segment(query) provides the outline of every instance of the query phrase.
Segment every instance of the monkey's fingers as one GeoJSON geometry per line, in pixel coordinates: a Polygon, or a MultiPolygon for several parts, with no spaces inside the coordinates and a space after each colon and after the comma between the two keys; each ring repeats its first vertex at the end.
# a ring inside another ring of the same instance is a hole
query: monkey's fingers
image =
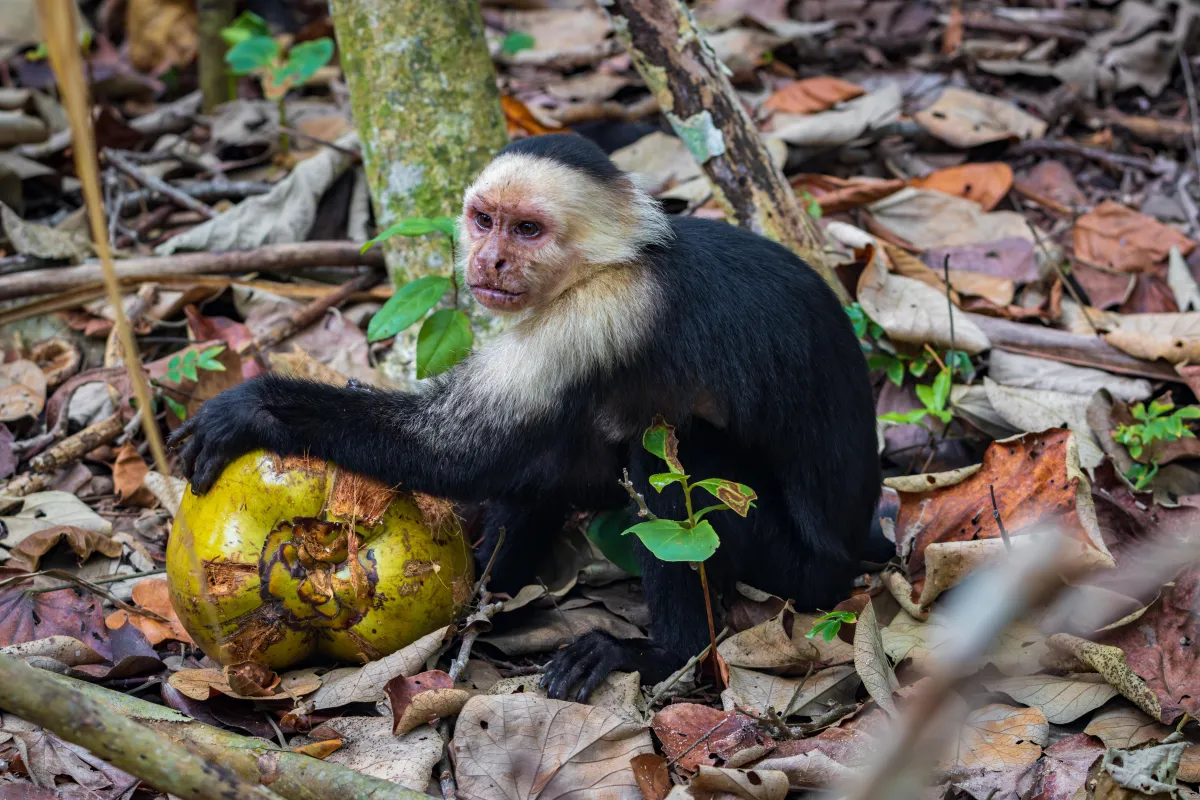
{"type": "Polygon", "coordinates": [[[166,444],[169,448],[174,449],[191,436],[195,432],[197,425],[197,417],[194,416],[187,420],[167,438],[166,444]]]}
{"type": "Polygon", "coordinates": [[[206,441],[195,460],[195,466],[191,481],[193,491],[197,494],[203,495],[209,491],[218,478],[229,459],[224,447],[212,441],[206,441]]]}
{"type": "Polygon", "coordinates": [[[546,669],[541,684],[550,698],[565,700],[569,699],[579,702],[585,700],[606,677],[614,669],[624,660],[620,643],[603,632],[595,631],[581,637],[558,653],[546,669]]]}

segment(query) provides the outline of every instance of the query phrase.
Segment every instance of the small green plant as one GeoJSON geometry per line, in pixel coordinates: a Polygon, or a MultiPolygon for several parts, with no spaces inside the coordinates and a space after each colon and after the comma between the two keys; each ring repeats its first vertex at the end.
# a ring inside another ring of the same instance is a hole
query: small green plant
{"type": "MultiPolygon", "coordinates": [[[[201,351],[189,350],[181,354],[177,353],[169,359],[164,377],[174,384],[180,384],[185,378],[194,382],[199,382],[199,370],[222,372],[227,370],[216,358],[225,350],[225,345],[214,345],[201,351]]],[[[180,420],[186,419],[186,407],[172,398],[164,392],[162,396],[167,405],[180,420]]]]}
{"type": "Polygon", "coordinates": [[[905,412],[892,412],[880,415],[879,419],[900,424],[917,424],[927,428],[926,418],[932,416],[948,424],[953,416],[947,407],[952,381],[950,368],[946,368],[940,371],[930,385],[919,384],[915,388],[916,394],[924,407],[905,412]]]}
{"type": "MultiPolygon", "coordinates": [[[[801,201],[805,210],[812,219],[817,220],[821,219],[823,211],[817,199],[811,193],[806,190],[802,190],[798,196],[801,201]]],[[[861,312],[861,305],[859,309],[861,312]]]]}
{"type": "Polygon", "coordinates": [[[511,31],[506,34],[501,43],[500,47],[501,51],[504,55],[511,56],[521,51],[533,48],[535,43],[534,39],[530,34],[520,31],[511,31]]]}
{"type": "MultiPolygon", "coordinates": [[[[224,58],[233,76],[254,75],[259,78],[266,98],[277,101],[280,128],[288,126],[284,101],[289,90],[305,83],[333,58],[334,42],[327,36],[290,46],[285,57],[278,41],[270,36],[265,21],[251,12],[244,12],[232,25],[222,30],[222,38],[231,46],[224,58]]],[[[290,138],[281,130],[280,143],[284,154],[290,150],[290,138]]]]}
{"type": "MultiPolygon", "coordinates": [[[[1113,439],[1126,447],[1133,459],[1140,459],[1159,442],[1171,442],[1186,438],[1196,438],[1194,433],[1185,425],[1185,420],[1200,419],[1200,406],[1187,406],[1176,409],[1172,397],[1168,394],[1161,398],[1151,401],[1149,407],[1140,401],[1130,408],[1131,415],[1139,422],[1118,426],[1111,434],[1113,439]]],[[[1160,469],[1156,458],[1151,457],[1148,463],[1135,463],[1125,475],[1138,490],[1145,489],[1160,469]]]]}
{"type": "Polygon", "coordinates": [[[857,617],[856,613],[845,611],[833,611],[820,617],[815,620],[812,627],[805,637],[811,639],[820,635],[825,642],[830,642],[839,634],[842,624],[855,624],[857,617]]]}
{"type": "Polygon", "coordinates": [[[417,340],[417,377],[422,379],[446,371],[463,359],[472,349],[474,336],[469,318],[458,306],[458,282],[455,268],[456,224],[453,218],[443,216],[432,218],[409,218],[391,226],[363,245],[362,251],[396,236],[420,236],[436,233],[445,234],[450,245],[450,276],[432,275],[420,277],[401,287],[372,318],[368,326],[367,337],[371,343],[392,337],[424,318],[417,340]],[[448,289],[452,291],[455,307],[437,310],[426,316],[442,298],[448,289]]]}
{"type": "Polygon", "coordinates": [[[914,356],[899,352],[888,340],[882,327],[870,319],[858,302],[845,307],[864,352],[870,369],[883,371],[896,386],[903,386],[906,373],[918,379],[924,376],[931,364],[940,362],[968,380],[974,377],[975,369],[969,355],[962,351],[951,349],[941,357],[928,345],[914,356]]]}
{"type": "Polygon", "coordinates": [[[678,443],[674,429],[659,416],[643,434],[643,448],[666,463],[669,471],[649,476],[648,481],[658,493],[678,483],[683,493],[687,518],[683,520],[671,520],[657,517],[651,513],[626,476],[623,485],[638,504],[641,516],[647,520],[624,530],[624,535],[635,534],[651,553],[661,561],[693,563],[698,571],[704,595],[713,655],[716,651],[715,629],[704,562],[714,554],[720,543],[717,533],[705,517],[714,511],[731,510],[743,518],[747,516],[757,496],[750,486],[715,477],[692,482],[678,457],[678,443]],[[692,493],[695,488],[701,488],[719,502],[698,510],[694,507],[692,493]]]}

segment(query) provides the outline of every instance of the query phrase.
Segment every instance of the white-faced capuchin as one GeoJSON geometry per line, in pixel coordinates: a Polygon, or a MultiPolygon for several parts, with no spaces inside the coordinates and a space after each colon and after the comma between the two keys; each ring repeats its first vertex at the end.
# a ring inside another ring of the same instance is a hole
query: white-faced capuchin
{"type": "MultiPolygon", "coordinates": [[[[625,467],[654,515],[672,519],[687,518],[678,486],[657,493],[646,480],[665,466],[642,448],[642,434],[658,414],[677,427],[680,457],[691,475],[738,480],[758,492],[756,506],[745,520],[728,511],[712,518],[722,542],[706,567],[715,602],[732,598],[735,580],[795,601],[799,609],[829,608],[848,594],[871,528],[880,486],[874,405],[863,353],[839,301],[815,270],[784,247],[725,222],[669,216],[596,146],[580,136],[556,134],[522,139],[506,146],[466,192],[460,223],[464,280],[483,307],[518,317],[505,332],[416,393],[334,386],[268,375],[243,383],[207,402],[171,439],[196,492],[207,492],[227,462],[253,449],[316,456],[384,482],[466,503],[486,503],[485,537],[476,559],[486,564],[502,527],[506,533],[491,576],[492,591],[514,591],[527,583],[572,510],[615,509],[631,502],[618,482],[625,467]]],[[[622,639],[594,630],[558,652],[544,673],[549,696],[582,700],[613,670],[639,671],[644,684],[660,681],[709,644],[699,575],[687,563],[660,563],[638,543],[644,590],[652,620],[651,639],[622,639]]]]}

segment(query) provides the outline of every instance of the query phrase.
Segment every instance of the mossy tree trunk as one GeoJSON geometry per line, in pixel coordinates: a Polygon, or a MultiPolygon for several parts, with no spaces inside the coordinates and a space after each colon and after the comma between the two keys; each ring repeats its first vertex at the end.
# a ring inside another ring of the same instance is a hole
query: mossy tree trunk
{"type": "MultiPolygon", "coordinates": [[[[508,139],[494,70],[485,39],[482,17],[476,0],[332,0],[331,5],[342,65],[348,82],[366,173],[380,230],[408,217],[454,216],[459,212],[463,190],[508,139]]],[[[401,283],[428,274],[445,274],[448,270],[446,242],[438,236],[412,238],[395,237],[389,241],[387,259],[394,281],[401,283]]]]}
{"type": "Polygon", "coordinates": [[[808,261],[830,284],[844,301],[848,299],[844,288],[825,263],[822,232],[804,212],[779,168],[773,163],[756,128],[731,85],[723,65],[702,36],[689,10],[677,0],[608,0],[601,4],[613,20],[614,28],[674,130],[687,145],[713,185],[714,197],[731,221],[781,243],[808,261]]]}

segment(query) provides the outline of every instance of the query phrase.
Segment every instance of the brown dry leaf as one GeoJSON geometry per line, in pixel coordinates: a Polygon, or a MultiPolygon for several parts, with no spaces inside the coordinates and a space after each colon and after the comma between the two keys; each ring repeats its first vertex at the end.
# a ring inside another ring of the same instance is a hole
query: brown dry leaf
{"type": "Polygon", "coordinates": [[[339,738],[334,738],[305,744],[298,747],[292,748],[293,752],[319,759],[324,759],[341,748],[343,740],[339,738]]]}
{"type": "Polygon", "coordinates": [[[860,278],[857,291],[858,300],[870,318],[883,327],[891,341],[920,345],[930,344],[940,349],[951,347],[951,318],[953,317],[954,347],[974,355],[990,348],[990,342],[983,330],[957,308],[948,307],[944,294],[919,280],[889,273],[875,250],[868,257],[868,265],[860,278]]]}
{"type": "Polygon", "coordinates": [[[1104,337],[1108,343],[1133,356],[1149,360],[1161,358],[1173,364],[1200,362],[1200,312],[1132,314],[1119,315],[1119,328],[1106,333],[1104,337]]]}
{"type": "Polygon", "coordinates": [[[1044,750],[1044,759],[1040,762],[1038,773],[1035,777],[1031,797],[1038,797],[1042,800],[1074,800],[1078,793],[1086,793],[1085,787],[1092,766],[1104,753],[1105,747],[1094,737],[1082,733],[1063,738],[1044,750]]]}
{"type": "Polygon", "coordinates": [[[132,592],[132,600],[135,605],[153,612],[170,621],[167,625],[142,616],[132,615],[122,610],[116,611],[106,619],[106,625],[114,631],[128,621],[140,630],[153,646],[169,639],[191,644],[192,640],[180,622],[170,600],[167,580],[163,578],[149,577],[134,585],[132,592]]]}
{"type": "Polygon", "coordinates": [[[1057,724],[1068,723],[1098,708],[1117,695],[1117,690],[1108,684],[1102,676],[1093,674],[1062,675],[1037,675],[1007,678],[986,683],[986,687],[991,691],[1004,693],[1019,703],[1037,708],[1043,712],[1049,722],[1057,724]]]}
{"type": "Polygon", "coordinates": [[[1161,711],[1156,716],[1166,724],[1173,724],[1184,712],[1194,717],[1200,716],[1200,660],[1194,643],[1200,640],[1200,618],[1196,612],[1200,598],[1200,570],[1193,569],[1180,574],[1162,590],[1160,596],[1140,618],[1106,634],[1102,640],[1103,644],[1119,648],[1125,653],[1127,663],[1157,697],[1161,711]]]}
{"type": "Polygon", "coordinates": [[[992,704],[972,711],[965,722],[952,754],[939,765],[939,769],[956,772],[977,773],[981,771],[1005,772],[1031,765],[1037,761],[1049,737],[1049,724],[1040,710],[1033,708],[1018,708],[1001,704],[992,704]]]}
{"type": "Polygon", "coordinates": [[[816,717],[835,705],[855,705],[858,688],[862,683],[852,663],[830,667],[817,672],[805,679],[788,707],[782,712],[784,716],[797,716],[816,717]]]}
{"type": "Polygon", "coordinates": [[[789,789],[789,778],[783,771],[755,769],[749,770],[726,769],[702,765],[688,786],[693,797],[702,798],[722,798],[731,796],[748,800],[785,800],[789,789]]]}
{"type": "Polygon", "coordinates": [[[918,250],[964,245],[993,243],[1005,239],[1016,238],[1034,242],[1034,235],[1025,216],[1012,211],[998,211],[986,212],[975,202],[941,192],[909,187],[871,205],[869,209],[872,230],[881,229],[895,239],[909,243],[918,250]]]}
{"type": "Polygon", "coordinates": [[[251,697],[268,697],[273,695],[281,680],[279,675],[264,665],[248,661],[224,666],[222,672],[226,682],[232,690],[240,696],[251,697]]]}
{"type": "MultiPolygon", "coordinates": [[[[1021,534],[1056,528],[1079,543],[1079,555],[1095,566],[1115,565],[1098,530],[1088,479],[1081,471],[1075,437],[1069,430],[1052,429],[994,442],[985,453],[981,468],[956,484],[923,492],[899,491],[901,505],[895,527],[897,542],[913,539],[907,568],[911,584],[922,594],[918,602],[923,608],[974,566],[1006,552],[992,510],[990,494],[992,488],[1006,529],[1018,547],[1021,534]]],[[[936,476],[917,476],[933,487],[939,483],[936,476]]]]}
{"type": "Polygon", "coordinates": [[[459,789],[464,797],[504,797],[514,800],[596,796],[633,799],[640,796],[630,764],[631,757],[654,752],[648,730],[604,709],[524,694],[484,695],[471,698],[460,712],[451,744],[459,789]]]}
{"type": "Polygon", "coordinates": [[[1084,733],[1095,736],[1103,741],[1106,746],[1115,749],[1130,749],[1151,741],[1161,741],[1172,733],[1172,729],[1158,722],[1137,708],[1126,704],[1098,712],[1084,729],[1084,733]]]}
{"type": "Polygon", "coordinates": [[[865,94],[865,90],[856,84],[834,77],[822,76],[795,81],[774,92],[765,103],[765,107],[773,111],[798,114],[819,112],[831,108],[838,103],[865,94]]]}
{"type": "Polygon", "coordinates": [[[152,492],[143,483],[150,469],[132,441],[128,441],[118,452],[113,465],[113,485],[125,505],[149,507],[155,504],[156,500],[152,492]]]}
{"type": "Polygon", "coordinates": [[[1042,138],[1047,128],[1046,123],[1003,100],[967,90],[950,87],[944,90],[936,102],[913,115],[914,120],[934,136],[956,147],[967,148],[998,141],[1042,138]]]}
{"type": "Polygon", "coordinates": [[[386,717],[359,717],[340,717],[321,726],[336,735],[327,737],[341,739],[342,746],[326,757],[326,761],[420,792],[426,789],[433,769],[444,752],[444,741],[434,728],[423,726],[403,736],[392,736],[391,731],[392,721],[386,717]]]}
{"type": "Polygon", "coordinates": [[[772,748],[775,744],[761,732],[753,719],[737,712],[725,712],[700,704],[681,702],[670,704],[654,715],[651,725],[662,746],[664,754],[681,769],[692,772],[702,765],[728,764],[738,753],[748,750],[760,750],[759,756],[772,748]]]}
{"type": "Polygon", "coordinates": [[[32,572],[37,570],[41,558],[60,543],[69,546],[81,563],[87,560],[95,551],[110,558],[120,557],[124,547],[106,534],[69,525],[59,525],[35,532],[25,538],[11,550],[10,558],[4,565],[32,572]]]}
{"type": "Polygon", "coordinates": [[[1013,186],[1013,173],[1008,164],[1001,162],[970,163],[938,170],[922,178],[914,179],[910,184],[916,188],[937,191],[973,201],[985,211],[991,211],[1013,186]]]}
{"type": "Polygon", "coordinates": [[[1123,272],[1143,272],[1166,260],[1172,246],[1178,247],[1181,253],[1186,256],[1195,248],[1196,243],[1153,218],[1110,200],[1106,200],[1076,220],[1073,233],[1075,255],[1088,262],[1123,272]]]}
{"type": "Polygon", "coordinates": [[[1011,387],[1002,385],[986,377],[983,382],[985,392],[992,409],[1014,430],[1036,433],[1055,428],[1067,427],[1075,434],[1080,466],[1088,470],[1095,469],[1104,459],[1104,452],[1087,419],[1090,396],[1056,391],[1011,387]]]}
{"type": "Polygon", "coordinates": [[[874,92],[850,100],[833,109],[813,114],[790,114],[776,112],[770,121],[770,130],[764,134],[767,139],[778,139],[798,147],[836,147],[858,138],[868,131],[887,125],[898,118],[902,100],[899,83],[887,83],[874,92]]]}
{"type": "Polygon", "coordinates": [[[500,98],[510,137],[518,134],[531,135],[539,135],[548,133],[565,132],[569,130],[560,125],[556,127],[549,124],[550,120],[536,114],[524,103],[515,97],[505,95],[500,98]]]}
{"type": "Polygon", "coordinates": [[[25,359],[0,364],[0,422],[11,422],[30,417],[37,417],[41,412],[45,404],[47,384],[45,375],[34,362],[25,359]]]}
{"type": "Polygon", "coordinates": [[[1036,261],[1034,243],[1026,238],[1011,238],[974,244],[935,248],[926,250],[921,259],[934,270],[945,268],[947,258],[952,273],[969,271],[1008,280],[1018,284],[1036,281],[1041,273],[1036,261]]]}
{"type": "Polygon", "coordinates": [[[20,659],[39,658],[48,658],[68,666],[76,666],[103,663],[105,658],[76,638],[62,635],[54,635],[45,638],[4,647],[0,647],[0,653],[20,659]]]}
{"type": "Polygon", "coordinates": [[[643,800],[664,800],[673,788],[666,760],[661,756],[655,753],[635,755],[631,760],[630,765],[643,800]]]}
{"type": "Polygon", "coordinates": [[[897,709],[891,694],[900,687],[888,657],[876,618],[873,603],[868,601],[858,615],[854,632],[854,660],[855,668],[870,696],[889,714],[896,715],[897,709]]]}
{"type": "Polygon", "coordinates": [[[453,626],[446,626],[423,637],[385,658],[357,667],[336,668],[325,675],[320,689],[312,700],[314,710],[320,710],[358,702],[378,702],[384,698],[387,682],[399,675],[412,676],[422,671],[427,660],[440,649],[453,630],[453,626]]]}
{"type": "Polygon", "coordinates": [[[4,203],[0,203],[0,218],[5,236],[18,253],[48,260],[66,260],[72,263],[80,263],[92,253],[90,240],[79,234],[49,226],[25,221],[4,203]]]}
{"type": "Polygon", "coordinates": [[[728,666],[729,675],[728,686],[721,694],[725,710],[732,711],[736,707],[747,709],[764,716],[770,708],[780,712],[786,711],[804,682],[803,678],[791,678],[774,675],[734,666],[728,666]]]}
{"type": "Polygon", "coordinates": [[[1067,634],[1054,634],[1046,640],[1056,651],[1068,654],[1102,675],[1114,688],[1148,714],[1161,719],[1162,709],[1159,699],[1142,678],[1137,675],[1129,666],[1125,652],[1118,647],[1099,644],[1067,634]]]}
{"type": "Polygon", "coordinates": [[[776,616],[754,627],[735,634],[718,645],[718,651],[729,666],[764,669],[799,668],[815,663],[827,665],[847,663],[853,660],[853,648],[840,640],[826,642],[820,637],[804,638],[815,620],[815,616],[798,614],[788,606],[776,616]]]}
{"type": "Polygon", "coordinates": [[[128,37],[129,59],[138,70],[149,73],[158,72],[170,67],[186,67],[195,59],[198,45],[198,17],[195,3],[190,0],[127,0],[125,29],[128,37]]]}
{"type": "Polygon", "coordinates": [[[1035,197],[1052,201],[1068,208],[1084,205],[1088,200],[1079,188],[1071,171],[1059,161],[1049,159],[1040,162],[1027,172],[1014,179],[1017,189],[1035,197]]]}
{"type": "Polygon", "coordinates": [[[815,198],[824,216],[834,214],[869,205],[904,188],[906,183],[899,179],[889,180],[864,177],[845,178],[811,173],[802,173],[790,178],[790,185],[798,192],[807,192],[815,198]]]}
{"type": "Polygon", "coordinates": [[[169,680],[170,685],[189,698],[200,701],[210,700],[217,693],[238,699],[273,700],[293,699],[311,694],[321,687],[321,678],[311,669],[296,670],[282,675],[275,686],[271,688],[248,684],[241,687],[253,689],[253,694],[243,695],[234,690],[223,670],[213,669],[182,669],[171,674],[169,680]]]}
{"type": "MultiPolygon", "coordinates": [[[[70,636],[76,638],[106,658],[111,658],[112,651],[104,624],[101,599],[89,593],[80,593],[71,588],[55,591],[32,594],[25,590],[32,587],[32,582],[19,581],[0,590],[0,646],[10,646],[55,636],[70,636]]],[[[17,577],[26,573],[22,570],[0,566],[0,580],[17,577]]]]}
{"type": "Polygon", "coordinates": [[[950,281],[952,288],[962,297],[979,297],[997,306],[1007,306],[1014,301],[1016,289],[1015,283],[1011,280],[981,273],[962,270],[950,270],[950,281]]]}
{"type": "Polygon", "coordinates": [[[430,670],[410,677],[398,676],[387,683],[386,692],[390,701],[396,735],[405,734],[423,724],[433,724],[435,720],[452,717],[458,714],[472,694],[466,690],[455,688],[449,675],[439,670],[430,670]]]}

